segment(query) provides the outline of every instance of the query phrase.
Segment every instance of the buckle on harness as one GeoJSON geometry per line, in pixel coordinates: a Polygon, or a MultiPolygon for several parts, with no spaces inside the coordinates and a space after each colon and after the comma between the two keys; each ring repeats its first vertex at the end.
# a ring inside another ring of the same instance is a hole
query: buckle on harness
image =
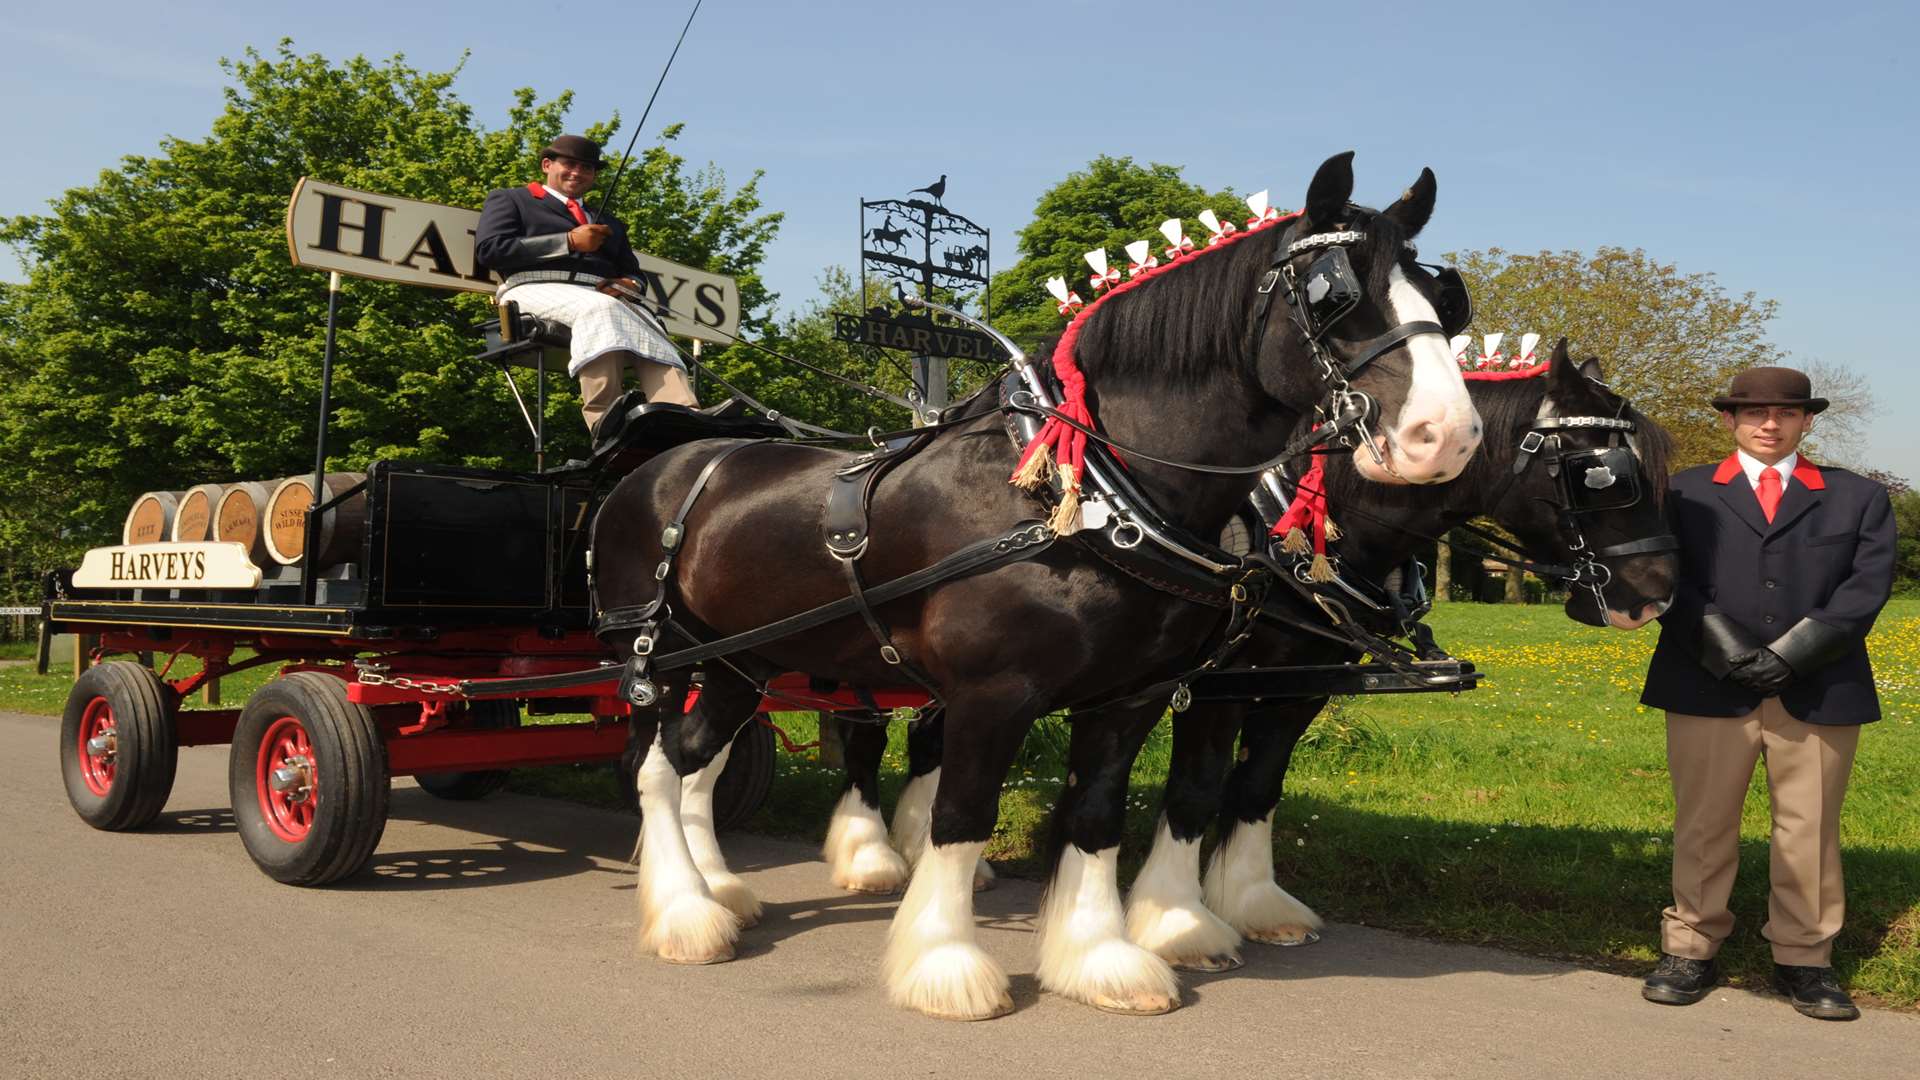
{"type": "Polygon", "coordinates": [[[1276,286],[1280,277],[1280,272],[1276,269],[1270,269],[1263,276],[1260,283],[1257,287],[1256,292],[1261,295],[1270,294],[1276,286]]]}
{"type": "Polygon", "coordinates": [[[889,644],[881,647],[880,652],[881,658],[891,665],[900,665],[902,662],[902,657],[896,648],[889,644]]]}
{"type": "Polygon", "coordinates": [[[1192,693],[1187,683],[1181,683],[1176,687],[1170,702],[1170,708],[1175,713],[1181,713],[1187,710],[1192,703],[1192,693]]]}

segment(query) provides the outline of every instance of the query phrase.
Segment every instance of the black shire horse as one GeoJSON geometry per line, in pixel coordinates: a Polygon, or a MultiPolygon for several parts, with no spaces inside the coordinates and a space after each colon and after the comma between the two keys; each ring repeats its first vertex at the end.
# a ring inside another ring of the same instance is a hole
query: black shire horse
{"type": "MultiPolygon", "coordinates": [[[[1322,339],[1337,361],[1348,362],[1397,329],[1407,334],[1351,380],[1379,402],[1378,434],[1354,452],[1360,474],[1384,482],[1439,483],[1458,475],[1479,443],[1479,422],[1444,337],[1436,322],[1437,282],[1414,262],[1410,241],[1430,218],[1437,184],[1429,170],[1385,212],[1352,206],[1351,154],[1338,155],[1316,171],[1301,218],[1202,252],[1104,297],[1080,316],[1076,359],[1098,421],[1111,437],[1152,456],[1219,466],[1252,464],[1283,450],[1329,393],[1325,373],[1284,303],[1256,335],[1253,316],[1280,237],[1314,238],[1286,267],[1302,272],[1333,244],[1352,262],[1354,305],[1322,339]]],[[[883,972],[893,1001],[935,1016],[977,1020],[1011,1010],[1006,974],[974,942],[972,895],[976,867],[997,815],[999,785],[1036,716],[1153,683],[1187,668],[1221,618],[1219,608],[1172,597],[1124,569],[1110,534],[1088,530],[1047,546],[1038,556],[907,595],[877,608],[896,648],[937,688],[944,705],[942,768],[925,847],[890,931],[883,972]]],[[[617,484],[596,518],[593,550],[597,610],[637,609],[657,596],[664,527],[685,520],[676,573],[665,581],[675,631],[704,641],[747,631],[848,595],[845,568],[824,546],[825,493],[848,455],[801,445],[710,440],[663,452],[617,484]],[[696,502],[698,476],[725,453],[696,502]]],[[[907,685],[861,619],[849,618],[704,665],[702,692],[693,710],[661,709],[637,778],[643,819],[639,859],[640,947],[674,963],[729,960],[741,925],[757,919],[759,904],[727,867],[711,832],[711,789],[733,735],[752,717],[764,679],[792,670],[862,688],[907,685]]],[[[870,543],[857,564],[866,583],[889,582],[1043,514],[1034,501],[1007,481],[1018,457],[990,391],[960,412],[971,421],[943,431],[888,473],[870,500],[870,543]]],[[[1178,985],[1165,962],[1125,940],[1113,855],[1119,817],[1086,857],[1064,860],[1052,894],[1073,907],[1042,930],[1041,984],[1057,992],[1122,1012],[1163,1012],[1178,1004],[1178,985]]],[[[1248,477],[1199,474],[1134,458],[1128,474],[1174,527],[1215,537],[1247,495],[1248,477]]],[[[1112,759],[1131,758],[1148,726],[1094,722],[1112,759]]],[[[1075,782],[1103,789],[1125,776],[1091,750],[1075,782]]],[[[685,672],[659,672],[662,701],[682,700],[685,672]]]]}
{"type": "MultiPolygon", "coordinates": [[[[1476,516],[1488,515],[1509,529],[1530,553],[1571,563],[1574,544],[1584,542],[1610,571],[1604,613],[1590,588],[1571,587],[1566,614],[1580,623],[1637,629],[1670,604],[1678,570],[1677,554],[1658,542],[1669,532],[1660,504],[1668,472],[1670,442],[1666,432],[1601,383],[1597,362],[1571,363],[1562,340],[1543,376],[1496,381],[1467,377],[1475,404],[1486,423],[1487,441],[1469,469],[1455,481],[1411,499],[1398,490],[1359,483],[1346,468],[1327,469],[1331,511],[1347,532],[1337,545],[1347,569],[1375,581],[1414,551],[1420,540],[1394,528],[1339,509],[1352,504],[1415,532],[1434,535],[1476,516]],[[1534,430],[1559,437],[1561,457],[1603,446],[1620,430],[1589,426],[1552,427],[1552,418],[1619,418],[1634,423],[1625,439],[1637,462],[1638,476],[1596,475],[1591,493],[1583,466],[1571,467],[1563,490],[1539,455],[1517,474],[1513,468],[1522,443],[1534,430]],[[1579,531],[1571,534],[1560,511],[1571,491],[1574,503],[1609,489],[1639,492],[1632,504],[1611,493],[1573,517],[1579,531]],[[1656,550],[1608,558],[1606,548],[1636,543],[1656,550]]],[[[1208,971],[1237,966],[1240,938],[1285,945],[1313,941],[1321,920],[1275,882],[1270,829],[1293,746],[1326,703],[1326,698],[1280,704],[1196,705],[1174,717],[1173,755],[1154,847],[1129,893],[1128,937],[1176,966],[1208,971]],[[1202,885],[1199,860],[1201,836],[1217,813],[1219,839],[1202,885]]],[[[1351,651],[1323,639],[1264,632],[1254,638],[1240,660],[1262,666],[1339,663],[1356,658],[1351,651]]],[[[1058,812],[1070,822],[1085,797],[1069,788],[1058,812]]],[[[1077,756],[1082,736],[1076,725],[1073,740],[1077,756]]]]}

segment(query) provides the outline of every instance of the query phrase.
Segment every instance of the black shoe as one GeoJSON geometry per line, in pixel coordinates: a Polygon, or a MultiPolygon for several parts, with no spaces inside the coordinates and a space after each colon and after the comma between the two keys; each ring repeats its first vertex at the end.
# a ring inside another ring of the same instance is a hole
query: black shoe
{"type": "Polygon", "coordinates": [[[1824,1020],[1854,1020],[1860,1016],[1859,1010],[1838,983],[1830,967],[1784,965],[1776,963],[1774,967],[1774,987],[1789,999],[1796,1010],[1803,1015],[1824,1020]]]}
{"type": "Polygon", "coordinates": [[[1671,1005],[1688,1005],[1702,1000],[1718,981],[1719,973],[1714,959],[1700,960],[1663,953],[1657,968],[1646,978],[1643,987],[1643,997],[1652,1002],[1671,1005]]]}

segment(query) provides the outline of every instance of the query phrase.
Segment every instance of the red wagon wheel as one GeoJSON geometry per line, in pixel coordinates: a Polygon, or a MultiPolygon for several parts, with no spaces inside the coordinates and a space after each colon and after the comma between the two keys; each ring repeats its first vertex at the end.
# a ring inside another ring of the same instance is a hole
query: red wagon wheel
{"type": "Polygon", "coordinates": [[[272,681],[255,693],[243,709],[233,736],[229,772],[230,791],[236,826],[248,854],[267,875],[287,884],[324,885],[359,872],[370,861],[386,824],[389,788],[385,742],[370,710],[348,700],[344,682],[333,675],[304,670],[272,681]]]}
{"type": "Polygon", "coordinates": [[[170,793],[177,765],[177,738],[172,717],[178,699],[148,668],[128,661],[113,661],[90,668],[76,682],[66,704],[60,732],[60,760],[68,797],[78,816],[95,828],[117,832],[139,828],[157,818],[170,793]]]}

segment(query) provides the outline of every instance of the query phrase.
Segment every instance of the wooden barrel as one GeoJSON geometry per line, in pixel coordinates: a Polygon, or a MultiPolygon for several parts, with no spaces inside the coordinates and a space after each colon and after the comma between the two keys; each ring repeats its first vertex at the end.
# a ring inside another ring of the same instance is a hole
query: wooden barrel
{"type": "MultiPolygon", "coordinates": [[[[286,478],[270,493],[265,516],[266,545],[269,556],[279,563],[290,565],[300,561],[304,550],[307,508],[313,503],[311,474],[286,478]]],[[[353,559],[357,555],[365,523],[367,501],[362,491],[323,515],[317,539],[317,555],[313,565],[322,570],[353,559]]],[[[326,501],[366,478],[362,473],[332,473],[325,476],[321,501],[326,501]]]]}
{"type": "Polygon", "coordinates": [[[143,494],[136,499],[126,519],[123,529],[123,542],[130,545],[165,541],[169,538],[182,492],[152,491],[143,494]]]}
{"type": "Polygon", "coordinates": [[[212,525],[214,540],[242,543],[246,546],[251,560],[257,565],[266,562],[265,529],[261,526],[266,517],[266,508],[273,489],[281,481],[247,482],[228,485],[215,507],[212,525]]]}
{"type": "Polygon", "coordinates": [[[212,539],[213,514],[224,491],[224,486],[216,484],[201,484],[187,490],[181,498],[172,524],[171,539],[182,542],[200,542],[212,539]]]}

